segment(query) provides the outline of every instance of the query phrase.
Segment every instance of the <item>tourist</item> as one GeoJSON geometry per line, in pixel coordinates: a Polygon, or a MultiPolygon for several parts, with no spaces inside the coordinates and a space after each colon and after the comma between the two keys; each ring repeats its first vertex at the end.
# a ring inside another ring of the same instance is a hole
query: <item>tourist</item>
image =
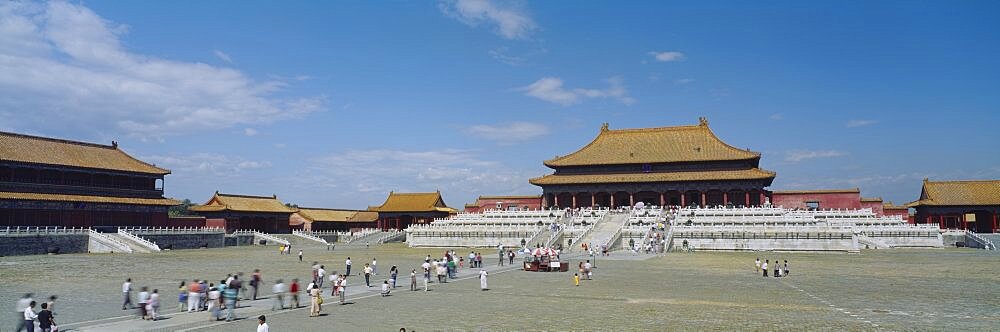
{"type": "Polygon", "coordinates": [[[337,286],[339,291],[339,302],[342,306],[346,304],[346,294],[347,280],[346,276],[341,276],[340,278],[337,286]]]}
{"type": "Polygon", "coordinates": [[[235,313],[235,309],[237,305],[238,292],[238,288],[234,287],[233,288],[233,284],[238,282],[234,275],[233,279],[230,283],[225,289],[223,293],[223,298],[224,298],[227,311],[226,317],[226,321],[232,321],[236,319],[235,313]]]}
{"type": "Polygon", "coordinates": [[[501,247],[498,251],[498,255],[499,259],[498,266],[503,266],[505,262],[505,253],[501,247]]]}
{"type": "Polygon", "coordinates": [[[481,290],[484,291],[488,289],[487,280],[487,273],[485,269],[481,269],[479,279],[480,277],[481,290]]]}
{"type": "Polygon", "coordinates": [[[377,262],[376,258],[373,257],[371,264],[372,270],[373,271],[372,273],[373,275],[377,275],[377,262]]]}
{"type": "Polygon", "coordinates": [[[347,257],[345,261],[346,268],[346,272],[345,274],[346,276],[350,276],[351,274],[351,267],[352,263],[350,257],[347,257]]]}
{"type": "Polygon", "coordinates": [[[512,266],[513,262],[514,264],[515,254],[512,250],[508,250],[507,254],[508,254],[509,262],[512,266]]]}
{"type": "Polygon", "coordinates": [[[476,252],[476,258],[475,256],[477,268],[483,268],[483,265],[481,253],[476,252]]]}
{"type": "Polygon", "coordinates": [[[365,264],[365,266],[363,270],[365,279],[365,282],[367,287],[371,287],[370,282],[370,277],[373,271],[373,269],[367,264],[365,264]]]}
{"type": "Polygon", "coordinates": [[[262,277],[261,273],[259,269],[255,269],[251,277],[250,285],[253,289],[252,298],[253,300],[257,300],[258,290],[259,286],[262,286],[262,277]]]}
{"type": "Polygon", "coordinates": [[[316,288],[314,284],[311,284],[308,288],[311,300],[310,317],[318,317],[321,310],[322,298],[319,288],[316,288]]]}
{"type": "Polygon", "coordinates": [[[127,308],[132,306],[131,298],[130,294],[132,290],[131,285],[132,285],[130,277],[122,284],[122,289],[124,300],[122,306],[122,310],[126,310],[127,308]]]}
{"type": "Polygon", "coordinates": [[[783,275],[787,277],[788,273],[789,273],[789,269],[787,260],[784,261],[783,275]]]}
{"type": "Polygon", "coordinates": [[[390,291],[389,288],[389,281],[387,280],[385,280],[381,286],[381,296],[384,297],[388,296],[390,291]]]}
{"type": "Polygon", "coordinates": [[[447,282],[446,279],[447,269],[443,263],[439,262],[435,262],[436,269],[436,273],[439,283],[443,283],[447,282]]]}
{"type": "Polygon", "coordinates": [[[53,327],[55,325],[54,316],[48,303],[42,303],[40,306],[42,310],[37,314],[37,318],[39,323],[39,327],[42,332],[51,332],[53,327]]]}
{"type": "Polygon", "coordinates": [[[199,306],[199,310],[206,310],[207,308],[207,301],[208,285],[207,280],[200,280],[199,306]]]}
{"type": "Polygon", "coordinates": [[[153,290],[149,297],[147,305],[147,313],[151,320],[155,321],[158,319],[158,315],[160,304],[158,289],[153,289],[153,290]]]}
{"type": "Polygon", "coordinates": [[[272,291],[274,295],[274,299],[272,307],[272,311],[276,310],[276,306],[278,311],[285,309],[284,302],[285,285],[281,279],[278,279],[272,287],[272,291]]]}
{"type": "Polygon", "coordinates": [[[456,265],[454,260],[449,260],[447,263],[447,269],[448,277],[452,279],[456,278],[456,271],[457,273],[456,265]]]}
{"type": "Polygon", "coordinates": [[[243,273],[239,272],[233,276],[232,281],[229,286],[235,288],[237,292],[237,306],[240,298],[246,298],[245,289],[242,283],[242,279],[243,273]]]}
{"type": "Polygon", "coordinates": [[[365,245],[366,249],[369,248],[369,241],[366,240],[365,245]]]}
{"type": "Polygon", "coordinates": [[[266,322],[266,316],[262,315],[258,317],[258,323],[257,332],[269,332],[269,326],[266,322]]]}
{"type": "Polygon", "coordinates": [[[193,282],[189,284],[188,289],[188,308],[187,312],[194,312],[198,310],[197,305],[198,307],[200,292],[200,283],[198,283],[198,280],[194,280],[193,282]]]}
{"type": "Polygon", "coordinates": [[[767,272],[769,260],[765,260],[765,261],[761,266],[763,273],[763,277],[768,277],[768,272],[767,272]]]}
{"type": "Polygon", "coordinates": [[[417,287],[416,280],[416,276],[415,269],[411,269],[410,281],[410,290],[412,291],[416,291],[416,285],[417,287]]]}
{"type": "Polygon", "coordinates": [[[425,267],[424,270],[424,292],[429,291],[428,285],[430,281],[430,274],[429,267],[425,267]]]}
{"type": "Polygon", "coordinates": [[[139,294],[138,293],[137,301],[139,309],[138,311],[141,318],[145,320],[148,316],[148,314],[146,306],[148,302],[149,294],[147,287],[143,286],[139,294]]]}
{"type": "Polygon", "coordinates": [[[584,265],[584,272],[586,273],[587,279],[588,280],[592,280],[592,272],[593,266],[588,259],[584,265]]]}
{"type": "Polygon", "coordinates": [[[56,295],[52,295],[49,297],[49,301],[46,303],[49,311],[53,314],[53,317],[55,315],[54,311],[55,301],[57,300],[57,296],[56,295]]]}
{"type": "MultiPolygon", "coordinates": [[[[218,320],[220,315],[220,310],[221,292],[218,287],[215,287],[215,284],[210,284],[208,295],[208,308],[207,310],[210,314],[210,320],[218,320]]],[[[220,286],[222,285],[220,282],[220,286]]]]}
{"type": "Polygon", "coordinates": [[[300,249],[298,252],[298,258],[301,263],[303,260],[303,251],[300,249]]]}
{"type": "Polygon", "coordinates": [[[34,332],[34,326],[35,328],[34,320],[39,316],[35,313],[33,309],[36,305],[36,301],[30,301],[28,305],[23,312],[22,323],[24,328],[29,332],[34,332]]]}
{"type": "Polygon", "coordinates": [[[478,268],[478,267],[475,262],[475,260],[476,256],[474,252],[470,252],[469,257],[470,268],[478,268]]]}
{"type": "Polygon", "coordinates": [[[18,322],[17,328],[13,331],[17,332],[21,331],[24,327],[24,321],[25,310],[29,307],[30,303],[34,302],[32,298],[33,293],[26,293],[23,297],[16,302],[15,308],[15,312],[16,316],[15,321],[18,322]]]}
{"type": "Polygon", "coordinates": [[[459,266],[460,268],[464,268],[464,256],[459,256],[459,266]]]}
{"type": "Polygon", "coordinates": [[[775,260],[774,267],[774,277],[782,277],[781,271],[780,264],[778,260],[775,260]]]}
{"type": "Polygon", "coordinates": [[[178,296],[179,303],[178,304],[178,311],[181,312],[185,311],[185,306],[187,302],[187,294],[186,281],[182,280],[178,288],[179,295],[178,296]]]}
{"type": "Polygon", "coordinates": [[[397,286],[397,279],[398,271],[397,266],[393,265],[392,267],[391,265],[390,272],[391,288],[395,289],[397,286]]]}
{"type": "Polygon", "coordinates": [[[289,290],[291,298],[290,301],[290,307],[293,302],[295,306],[291,307],[296,309],[300,307],[299,296],[298,291],[299,293],[299,286],[298,281],[297,279],[293,279],[289,290]]]}
{"type": "Polygon", "coordinates": [[[760,271],[761,266],[761,262],[759,258],[760,257],[756,258],[754,265],[755,265],[755,273],[759,273],[760,271]]]}
{"type": "Polygon", "coordinates": [[[338,282],[340,277],[338,271],[334,271],[330,274],[329,279],[330,283],[331,281],[332,291],[331,296],[336,296],[338,292],[338,288],[336,283],[338,282]]]}
{"type": "Polygon", "coordinates": [[[430,270],[431,264],[429,260],[425,260],[425,262],[420,266],[422,267],[425,278],[429,279],[430,275],[430,270]]]}
{"type": "Polygon", "coordinates": [[[326,274],[325,267],[324,265],[320,265],[318,269],[316,271],[317,283],[317,287],[321,289],[324,283],[326,274]]]}
{"type": "Polygon", "coordinates": [[[575,286],[579,286],[580,282],[580,277],[578,273],[574,273],[574,277],[573,278],[575,286]]]}

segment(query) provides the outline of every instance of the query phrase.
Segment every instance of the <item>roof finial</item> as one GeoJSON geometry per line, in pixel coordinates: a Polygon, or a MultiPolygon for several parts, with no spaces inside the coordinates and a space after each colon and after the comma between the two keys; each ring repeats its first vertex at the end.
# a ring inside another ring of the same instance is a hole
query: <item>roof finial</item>
{"type": "Polygon", "coordinates": [[[699,126],[707,127],[708,125],[708,121],[706,117],[699,117],[699,126]]]}
{"type": "Polygon", "coordinates": [[[117,148],[118,147],[118,143],[116,141],[112,140],[112,146],[113,148],[117,148]]]}
{"type": "Polygon", "coordinates": [[[609,124],[606,122],[602,124],[601,131],[604,132],[608,131],[609,124]]]}

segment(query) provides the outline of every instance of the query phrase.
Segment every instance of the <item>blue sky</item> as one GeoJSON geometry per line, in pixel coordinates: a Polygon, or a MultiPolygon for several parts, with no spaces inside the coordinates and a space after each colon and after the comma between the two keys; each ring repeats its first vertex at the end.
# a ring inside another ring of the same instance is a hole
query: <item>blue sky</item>
{"type": "Polygon", "coordinates": [[[204,201],[215,191],[268,195],[305,206],[357,208],[380,204],[388,191],[442,191],[448,205],[459,207],[482,194],[539,194],[526,180],[549,172],[541,161],[577,150],[593,138],[604,121],[614,129],[694,124],[704,115],[717,135],[732,145],[763,152],[762,167],[779,173],[771,189],[814,189],[860,187],[863,194],[903,203],[917,198],[921,179],[979,179],[1000,177],[1000,83],[1000,4],[988,1],[938,2],[809,1],[723,2],[500,1],[496,0],[360,2],[170,1],[5,2],[0,5],[0,130],[107,143],[116,139],[128,153],[174,171],[166,180],[166,196],[204,201]]]}

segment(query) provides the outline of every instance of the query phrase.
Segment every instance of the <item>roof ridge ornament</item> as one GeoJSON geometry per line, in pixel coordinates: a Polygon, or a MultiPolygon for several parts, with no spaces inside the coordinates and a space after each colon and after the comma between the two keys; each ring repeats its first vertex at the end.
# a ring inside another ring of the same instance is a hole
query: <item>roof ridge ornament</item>
{"type": "Polygon", "coordinates": [[[706,117],[699,117],[699,126],[706,127],[708,126],[708,121],[706,117]]]}
{"type": "Polygon", "coordinates": [[[602,123],[601,132],[605,132],[609,131],[609,124],[606,122],[602,123]]]}

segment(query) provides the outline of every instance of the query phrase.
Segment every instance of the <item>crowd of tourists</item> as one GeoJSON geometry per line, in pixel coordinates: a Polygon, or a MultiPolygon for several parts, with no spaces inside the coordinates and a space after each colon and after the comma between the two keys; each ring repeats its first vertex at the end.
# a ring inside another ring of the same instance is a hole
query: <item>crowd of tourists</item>
{"type": "Polygon", "coordinates": [[[769,277],[768,272],[770,268],[774,277],[785,277],[789,275],[789,270],[788,261],[784,259],[784,265],[782,266],[779,260],[775,259],[773,265],[770,260],[764,259],[766,260],[762,263],[760,259],[761,258],[757,258],[754,263],[756,273],[762,273],[762,277],[769,277]]]}

